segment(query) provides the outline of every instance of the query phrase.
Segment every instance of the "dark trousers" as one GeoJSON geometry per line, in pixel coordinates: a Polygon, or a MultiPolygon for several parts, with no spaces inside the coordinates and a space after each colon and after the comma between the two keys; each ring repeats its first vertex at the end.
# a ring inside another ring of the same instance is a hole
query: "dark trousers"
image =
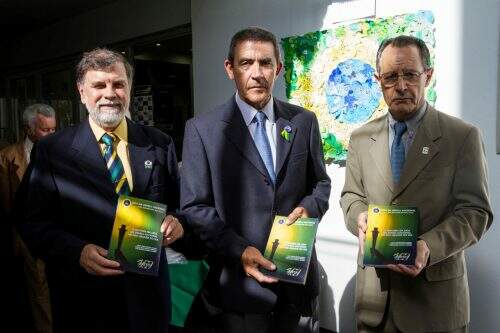
{"type": "Polygon", "coordinates": [[[204,298],[197,297],[187,321],[186,326],[181,332],[188,333],[285,333],[319,333],[319,306],[317,297],[313,300],[311,306],[313,310],[312,316],[302,316],[294,305],[288,304],[280,304],[275,308],[273,312],[260,314],[250,313],[244,313],[223,311],[208,304],[204,298]]]}

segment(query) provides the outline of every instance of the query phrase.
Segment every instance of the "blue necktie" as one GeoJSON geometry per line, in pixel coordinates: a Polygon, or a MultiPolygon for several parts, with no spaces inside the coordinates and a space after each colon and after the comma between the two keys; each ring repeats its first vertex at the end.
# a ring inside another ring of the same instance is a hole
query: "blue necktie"
{"type": "Polygon", "coordinates": [[[126,176],[125,175],[123,165],[117,153],[117,151],[114,147],[114,142],[118,138],[112,133],[105,133],[101,138],[101,142],[103,142],[105,146],[103,152],[103,156],[106,162],[108,169],[110,173],[110,179],[114,186],[115,190],[118,195],[129,195],[130,192],[126,176]]]}
{"type": "Polygon", "coordinates": [[[393,180],[395,184],[399,183],[401,175],[402,170],[405,162],[405,150],[404,143],[402,139],[403,134],[406,132],[407,128],[406,123],[397,121],[394,125],[395,134],[391,149],[391,166],[392,170],[393,180]]]}
{"type": "Polygon", "coordinates": [[[254,141],[267,170],[271,180],[274,185],[276,177],[273,164],[272,153],[270,144],[266,132],[265,123],[267,118],[264,112],[259,111],[255,116],[256,125],[256,129],[254,133],[254,141]]]}

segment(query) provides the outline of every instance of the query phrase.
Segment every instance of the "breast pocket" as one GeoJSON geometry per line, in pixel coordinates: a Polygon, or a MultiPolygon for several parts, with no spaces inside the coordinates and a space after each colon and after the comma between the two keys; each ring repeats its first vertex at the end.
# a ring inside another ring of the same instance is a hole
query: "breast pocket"
{"type": "Polygon", "coordinates": [[[294,164],[298,164],[302,163],[307,160],[308,152],[309,151],[302,151],[304,152],[295,153],[290,155],[289,162],[290,165],[294,164]]]}

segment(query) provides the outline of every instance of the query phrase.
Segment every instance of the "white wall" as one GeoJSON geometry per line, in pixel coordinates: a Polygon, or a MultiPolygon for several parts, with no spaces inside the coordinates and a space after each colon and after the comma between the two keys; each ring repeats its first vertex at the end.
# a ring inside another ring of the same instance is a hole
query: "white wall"
{"type": "Polygon", "coordinates": [[[80,52],[96,47],[142,36],[185,24],[190,23],[190,2],[186,0],[120,0],[94,10],[89,11],[77,16],[65,19],[14,41],[10,48],[4,48],[10,51],[5,61],[12,67],[25,64],[42,61],[80,52]]]}
{"type": "MultiPolygon", "coordinates": [[[[469,1],[465,0],[436,1],[432,0],[408,1],[384,0],[329,1],[313,0],[305,1],[295,0],[283,1],[243,0],[237,1],[215,0],[191,0],[191,11],[193,35],[194,88],[194,114],[206,112],[229,98],[234,90],[233,83],[226,78],[223,69],[223,63],[231,36],[239,29],[249,26],[261,26],[274,32],[279,39],[329,27],[337,20],[355,19],[350,10],[364,17],[372,13],[381,16],[393,15],[425,9],[432,10],[436,19],[436,49],[435,74],[437,78],[437,107],[446,112],[463,118],[477,125],[483,132],[490,171],[490,183],[491,199],[496,216],[500,216],[500,155],[495,155],[495,120],[499,90],[497,80],[498,71],[500,0],[469,1]]],[[[335,310],[328,306],[323,307],[322,326],[342,332],[353,332],[352,289],[355,269],[356,239],[345,231],[338,202],[341,187],[344,181],[342,172],[335,166],[329,166],[328,171],[334,184],[331,200],[331,209],[321,223],[317,245],[319,258],[326,271],[330,288],[325,290],[325,298],[334,302],[335,310]]],[[[471,332],[495,332],[500,325],[500,318],[497,314],[500,304],[500,290],[494,282],[500,278],[500,265],[496,263],[498,256],[499,229],[494,225],[482,241],[476,246],[467,251],[471,294],[472,315],[471,332]]],[[[285,99],[285,85],[281,75],[276,84],[274,94],[279,98],[285,99]]]]}

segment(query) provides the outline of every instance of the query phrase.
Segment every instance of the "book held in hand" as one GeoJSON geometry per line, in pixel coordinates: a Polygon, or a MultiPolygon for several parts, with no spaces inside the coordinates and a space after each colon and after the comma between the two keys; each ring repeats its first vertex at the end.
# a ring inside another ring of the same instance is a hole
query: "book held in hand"
{"type": "Polygon", "coordinates": [[[123,195],[119,197],[116,212],[108,253],[108,259],[118,261],[121,265],[121,269],[130,272],[151,275],[158,275],[161,249],[163,238],[160,227],[166,214],[167,206],[163,204],[138,198],[123,195]]]}
{"type": "Polygon", "coordinates": [[[276,216],[273,223],[272,227],[264,253],[264,257],[271,261],[276,265],[277,269],[273,271],[262,269],[260,270],[266,275],[277,278],[280,280],[300,284],[305,284],[308,270],[316,235],[319,220],[316,218],[300,218],[294,223],[290,225],[286,225],[287,217],[283,216],[276,216]]]}
{"type": "Polygon", "coordinates": [[[374,205],[370,204],[368,208],[368,226],[364,246],[363,264],[367,266],[383,267],[389,264],[415,265],[416,247],[419,218],[419,213],[418,208],[414,207],[382,205],[374,205]]]}

